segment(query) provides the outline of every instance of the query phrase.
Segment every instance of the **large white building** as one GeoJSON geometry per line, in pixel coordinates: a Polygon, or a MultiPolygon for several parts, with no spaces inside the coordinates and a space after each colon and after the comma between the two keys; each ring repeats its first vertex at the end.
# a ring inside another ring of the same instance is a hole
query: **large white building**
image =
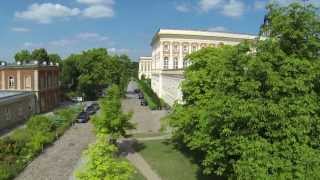
{"type": "Polygon", "coordinates": [[[176,101],[182,103],[182,93],[180,88],[180,84],[183,80],[183,69],[188,66],[188,61],[185,59],[186,55],[206,47],[217,47],[223,45],[236,45],[245,40],[252,41],[256,40],[257,36],[252,35],[235,33],[217,32],[187,30],[186,30],[160,29],[154,36],[151,43],[152,49],[152,71],[151,80],[152,88],[157,95],[170,105],[173,105],[176,101]]]}

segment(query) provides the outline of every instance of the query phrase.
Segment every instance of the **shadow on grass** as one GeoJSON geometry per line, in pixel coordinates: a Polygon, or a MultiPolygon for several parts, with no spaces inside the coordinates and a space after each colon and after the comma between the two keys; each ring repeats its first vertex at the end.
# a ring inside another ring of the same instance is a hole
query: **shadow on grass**
{"type": "Polygon", "coordinates": [[[180,152],[188,159],[199,167],[197,170],[196,175],[198,180],[227,180],[227,178],[216,175],[207,175],[203,173],[203,168],[201,164],[201,159],[203,159],[203,155],[202,154],[198,152],[199,153],[189,150],[184,144],[171,140],[164,140],[162,143],[168,146],[170,146],[176,150],[180,152]]]}

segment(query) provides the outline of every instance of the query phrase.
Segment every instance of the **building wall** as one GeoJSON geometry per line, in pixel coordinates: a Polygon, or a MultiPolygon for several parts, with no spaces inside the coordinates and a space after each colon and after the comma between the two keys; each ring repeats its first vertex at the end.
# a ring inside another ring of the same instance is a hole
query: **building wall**
{"type": "Polygon", "coordinates": [[[58,105],[59,101],[59,70],[57,66],[42,66],[28,66],[0,67],[0,90],[8,91],[29,92],[33,92],[36,96],[36,112],[46,112],[51,110],[58,105]],[[9,77],[13,77],[15,83],[15,87],[9,87],[9,77]]]}
{"type": "Polygon", "coordinates": [[[36,112],[36,106],[35,95],[31,93],[27,94],[21,95],[10,97],[11,98],[0,99],[0,130],[7,129],[5,128],[10,128],[26,120],[33,114],[36,112]]]}
{"type": "Polygon", "coordinates": [[[152,48],[152,71],[151,80],[152,88],[160,98],[164,99],[165,102],[172,106],[174,102],[182,103],[182,94],[180,85],[183,80],[183,71],[189,64],[186,56],[203,48],[210,47],[217,47],[225,45],[236,45],[245,40],[252,41],[256,41],[256,36],[250,35],[230,33],[196,31],[180,30],[159,30],[153,39],[151,44],[152,48]]]}
{"type": "Polygon", "coordinates": [[[139,78],[140,80],[143,75],[148,79],[151,79],[152,67],[152,57],[140,57],[139,64],[139,78]]]}

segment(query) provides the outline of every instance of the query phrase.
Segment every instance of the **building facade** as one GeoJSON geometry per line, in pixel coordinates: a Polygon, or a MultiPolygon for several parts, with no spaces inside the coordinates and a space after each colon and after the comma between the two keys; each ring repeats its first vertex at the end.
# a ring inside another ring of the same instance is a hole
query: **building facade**
{"type": "Polygon", "coordinates": [[[17,64],[12,65],[0,64],[0,91],[19,92],[32,92],[36,97],[36,112],[46,112],[52,109],[58,105],[59,101],[59,69],[57,65],[53,65],[52,63],[48,65],[46,63],[42,64],[38,64],[36,61],[32,64],[23,64],[25,65],[17,64]]]}
{"type": "Polygon", "coordinates": [[[151,79],[152,65],[152,57],[140,57],[139,62],[139,78],[140,80],[143,75],[145,75],[143,76],[147,79],[151,79]]]}
{"type": "Polygon", "coordinates": [[[182,103],[182,93],[180,87],[180,85],[184,78],[183,75],[184,68],[188,67],[188,61],[185,57],[189,54],[197,51],[203,48],[210,47],[218,47],[224,45],[236,45],[243,41],[255,41],[258,37],[253,35],[232,33],[203,31],[183,30],[164,29],[160,29],[154,36],[151,43],[152,49],[152,65],[151,82],[152,88],[157,95],[170,105],[173,105],[175,102],[182,103]]]}
{"type": "Polygon", "coordinates": [[[0,130],[1,130],[13,127],[21,123],[26,120],[33,114],[36,112],[36,97],[33,93],[29,92],[30,93],[20,92],[14,92],[0,91],[0,130]]]}

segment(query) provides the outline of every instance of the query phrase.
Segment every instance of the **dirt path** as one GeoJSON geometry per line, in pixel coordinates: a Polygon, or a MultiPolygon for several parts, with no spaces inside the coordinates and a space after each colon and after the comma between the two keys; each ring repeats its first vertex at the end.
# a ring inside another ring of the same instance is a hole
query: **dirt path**
{"type": "Polygon", "coordinates": [[[81,156],[83,151],[87,148],[88,144],[95,142],[95,136],[92,130],[92,126],[89,122],[85,124],[76,124],[72,127],[58,140],[50,147],[45,150],[45,152],[35,159],[15,180],[68,180],[70,176],[73,172],[81,156]]]}

